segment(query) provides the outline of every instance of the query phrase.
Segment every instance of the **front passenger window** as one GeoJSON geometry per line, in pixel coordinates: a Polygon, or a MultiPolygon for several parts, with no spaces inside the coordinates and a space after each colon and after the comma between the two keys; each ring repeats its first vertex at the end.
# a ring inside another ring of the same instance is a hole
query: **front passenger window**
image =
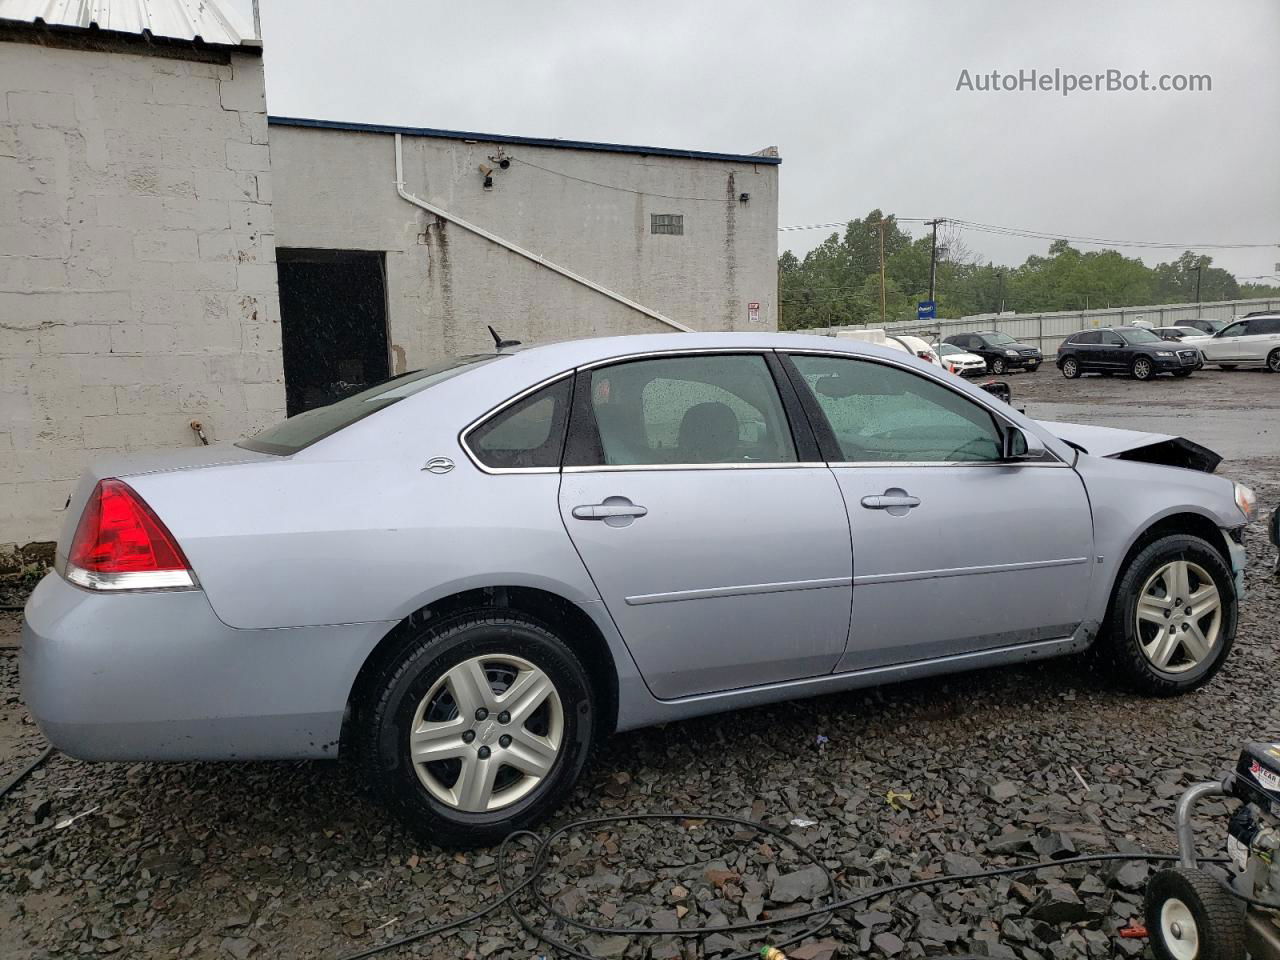
{"type": "Polygon", "coordinates": [[[991,414],[978,404],[920,374],[894,366],[858,359],[823,356],[795,355],[791,358],[831,427],[845,462],[987,462],[1002,459],[1001,435],[991,414]]]}

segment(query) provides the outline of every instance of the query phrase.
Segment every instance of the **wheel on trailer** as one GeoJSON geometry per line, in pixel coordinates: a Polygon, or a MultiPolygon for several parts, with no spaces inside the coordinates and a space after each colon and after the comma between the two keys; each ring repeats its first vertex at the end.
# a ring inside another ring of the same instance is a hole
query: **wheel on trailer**
{"type": "Polygon", "coordinates": [[[1145,898],[1145,921],[1155,955],[1160,960],[1245,960],[1244,913],[1239,901],[1231,896],[1214,878],[1201,870],[1179,867],[1158,871],[1148,883],[1145,898]]]}

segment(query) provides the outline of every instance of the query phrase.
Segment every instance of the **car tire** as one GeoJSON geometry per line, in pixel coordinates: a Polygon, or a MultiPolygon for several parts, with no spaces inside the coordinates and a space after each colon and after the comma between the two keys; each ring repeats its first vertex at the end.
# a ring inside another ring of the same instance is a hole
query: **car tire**
{"type": "Polygon", "coordinates": [[[1246,954],[1244,909],[1242,903],[1226,891],[1212,876],[1198,869],[1178,867],[1157,871],[1148,882],[1145,893],[1144,918],[1153,951],[1158,960],[1179,960],[1190,957],[1200,960],[1240,960],[1246,954]]]}
{"type": "Polygon", "coordinates": [[[1280,348],[1272,350],[1268,355],[1266,362],[1266,367],[1269,372],[1280,373],[1280,348]]]}
{"type": "Polygon", "coordinates": [[[1119,672],[1132,688],[1152,696],[1172,696],[1203,686],[1220,668],[1233,644],[1237,621],[1237,596],[1232,572],[1220,552],[1203,539],[1190,535],[1167,535],[1147,545],[1124,567],[1113,592],[1101,642],[1119,672]],[[1214,592],[1204,592],[1187,615],[1187,606],[1208,582],[1214,592]],[[1216,609],[1209,606],[1209,599],[1217,599],[1216,609]],[[1180,570],[1186,571],[1183,581],[1178,580],[1180,570]],[[1196,607],[1208,611],[1196,615],[1196,607]]]}
{"type": "Polygon", "coordinates": [[[507,610],[486,608],[423,627],[385,662],[363,686],[356,746],[364,776],[391,809],[425,841],[443,847],[468,848],[495,844],[517,829],[530,829],[557,809],[568,796],[589,759],[597,722],[596,698],[587,673],[577,656],[545,625],[507,610]],[[504,697],[516,684],[529,693],[525,705],[542,696],[522,717],[519,697],[504,711],[504,697]],[[414,758],[410,731],[418,731],[418,751],[434,748],[438,758],[424,761],[414,758]],[[518,759],[520,766],[501,762],[503,758],[518,759]]]}
{"type": "Polygon", "coordinates": [[[1218,366],[1220,370],[1228,371],[1236,369],[1237,364],[1232,363],[1228,364],[1224,363],[1220,363],[1218,366]]]}
{"type": "Polygon", "coordinates": [[[990,372],[994,375],[1003,375],[1007,369],[1007,363],[1001,358],[996,358],[988,362],[990,372]]]}
{"type": "Polygon", "coordinates": [[[1131,366],[1131,375],[1136,379],[1140,381],[1144,381],[1152,379],[1155,375],[1155,370],[1154,363],[1147,357],[1139,356],[1133,362],[1131,366]]]}
{"type": "Polygon", "coordinates": [[[1068,379],[1075,379],[1080,377],[1082,373],[1079,362],[1075,357],[1067,357],[1061,362],[1060,367],[1063,376],[1068,379]]]}

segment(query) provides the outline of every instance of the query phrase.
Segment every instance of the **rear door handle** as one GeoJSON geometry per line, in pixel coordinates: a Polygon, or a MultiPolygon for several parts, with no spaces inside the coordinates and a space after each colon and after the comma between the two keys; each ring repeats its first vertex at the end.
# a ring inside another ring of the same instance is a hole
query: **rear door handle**
{"type": "Polygon", "coordinates": [[[582,520],[601,520],[610,526],[627,526],[637,518],[646,516],[648,512],[646,507],[633,503],[625,497],[608,497],[601,503],[575,506],[571,511],[572,517],[582,520]]]}
{"type": "Polygon", "coordinates": [[[624,517],[634,518],[646,516],[648,511],[646,507],[632,504],[628,505],[600,503],[602,504],[582,505],[573,508],[572,514],[575,518],[585,520],[601,520],[624,517]]]}
{"type": "Polygon", "coordinates": [[[890,488],[881,495],[871,495],[863,497],[860,502],[865,509],[886,510],[891,516],[904,516],[912,509],[920,505],[921,499],[911,495],[899,488],[890,488]]]}

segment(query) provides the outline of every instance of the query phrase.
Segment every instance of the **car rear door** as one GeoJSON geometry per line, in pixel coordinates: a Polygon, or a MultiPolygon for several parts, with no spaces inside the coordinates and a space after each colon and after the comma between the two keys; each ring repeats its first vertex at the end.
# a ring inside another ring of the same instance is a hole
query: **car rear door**
{"type": "Polygon", "coordinates": [[[788,354],[790,368],[843,493],[852,532],[854,559],[853,614],[848,649],[836,670],[856,670],[1069,637],[1079,626],[1092,572],[1092,521],[1083,483],[1073,468],[1057,459],[1034,462],[1002,462],[1001,424],[990,408],[944,382],[903,366],[878,359],[796,352],[788,354]]]}
{"type": "Polygon", "coordinates": [[[1104,368],[1101,363],[1101,357],[1100,334],[1096,331],[1088,331],[1075,335],[1072,339],[1071,343],[1078,362],[1082,371],[1095,371],[1104,368]]]}
{"type": "Polygon", "coordinates": [[[561,518],[651,691],[667,699],[830,673],[845,649],[850,615],[852,562],[848,522],[839,486],[822,460],[790,383],[770,351],[741,353],[701,352],[655,355],[592,366],[578,372],[560,493],[561,518]]]}
{"type": "Polygon", "coordinates": [[[1247,356],[1251,362],[1266,362],[1270,354],[1280,346],[1280,318],[1274,317],[1256,317],[1250,319],[1247,336],[1248,345],[1247,356]]]}

